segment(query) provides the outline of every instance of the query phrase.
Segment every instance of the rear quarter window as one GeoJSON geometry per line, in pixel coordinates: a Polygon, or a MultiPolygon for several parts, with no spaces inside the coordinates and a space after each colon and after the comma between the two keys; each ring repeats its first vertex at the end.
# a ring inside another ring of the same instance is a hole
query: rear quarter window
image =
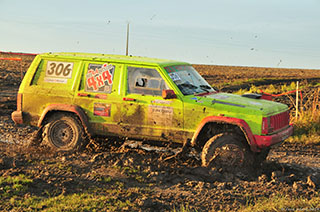
{"type": "Polygon", "coordinates": [[[49,60],[42,59],[39,64],[37,68],[33,78],[31,82],[31,86],[38,86],[46,88],[63,89],[71,89],[73,82],[74,77],[76,73],[78,70],[80,62],[78,61],[69,61],[55,60],[47,59],[49,60]]]}

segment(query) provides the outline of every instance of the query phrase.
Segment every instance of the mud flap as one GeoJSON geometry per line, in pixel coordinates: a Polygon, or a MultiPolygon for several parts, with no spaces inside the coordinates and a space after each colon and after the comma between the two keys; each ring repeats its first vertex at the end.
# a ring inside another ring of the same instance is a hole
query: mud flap
{"type": "Polygon", "coordinates": [[[183,159],[187,154],[190,149],[191,145],[191,139],[187,139],[183,144],[182,148],[174,155],[164,158],[163,161],[170,161],[174,159],[183,159]]]}
{"type": "Polygon", "coordinates": [[[32,136],[29,140],[28,143],[28,147],[40,146],[39,145],[41,144],[42,140],[42,138],[43,126],[41,126],[38,130],[34,132],[32,136]]]}

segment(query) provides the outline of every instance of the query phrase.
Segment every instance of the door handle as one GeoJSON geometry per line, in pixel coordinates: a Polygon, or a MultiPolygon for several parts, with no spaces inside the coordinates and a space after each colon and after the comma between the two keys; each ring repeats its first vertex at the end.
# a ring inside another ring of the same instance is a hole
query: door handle
{"type": "Polygon", "coordinates": [[[107,95],[103,94],[99,94],[93,95],[86,93],[78,93],[78,96],[81,97],[90,97],[100,99],[107,99],[107,95]]]}
{"type": "Polygon", "coordinates": [[[83,97],[90,97],[90,94],[84,93],[78,93],[78,96],[83,97]]]}
{"type": "Polygon", "coordinates": [[[123,101],[135,101],[137,100],[133,98],[129,98],[125,97],[124,96],[123,101]]]}

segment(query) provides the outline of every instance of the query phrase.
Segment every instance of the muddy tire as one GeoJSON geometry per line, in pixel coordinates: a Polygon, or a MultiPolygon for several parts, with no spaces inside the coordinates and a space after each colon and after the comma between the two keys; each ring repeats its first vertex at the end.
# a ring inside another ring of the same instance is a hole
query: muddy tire
{"type": "Polygon", "coordinates": [[[42,137],[43,127],[40,127],[39,129],[34,132],[33,132],[31,137],[28,141],[28,142],[27,146],[30,147],[36,147],[40,145],[42,141],[42,137]]]}
{"type": "Polygon", "coordinates": [[[231,133],[222,133],[212,137],[212,138],[208,140],[203,148],[201,156],[202,166],[210,168],[216,166],[226,168],[234,168],[238,167],[251,166],[253,162],[253,155],[252,153],[244,142],[244,139],[231,133]]]}
{"type": "Polygon", "coordinates": [[[255,168],[260,168],[263,162],[267,160],[266,159],[270,151],[270,148],[266,149],[261,151],[262,152],[256,153],[254,155],[254,164],[253,164],[255,168]]]}
{"type": "Polygon", "coordinates": [[[77,117],[73,116],[72,114],[62,113],[58,113],[52,115],[49,119],[44,127],[43,132],[43,139],[44,143],[51,147],[53,150],[60,151],[78,151],[82,149],[87,143],[84,134],[85,136],[84,130],[80,122],[77,117]]]}

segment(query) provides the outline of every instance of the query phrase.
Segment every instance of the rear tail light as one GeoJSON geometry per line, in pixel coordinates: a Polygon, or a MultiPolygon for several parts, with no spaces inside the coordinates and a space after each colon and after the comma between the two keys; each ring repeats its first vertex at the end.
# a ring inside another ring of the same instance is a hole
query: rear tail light
{"type": "Polygon", "coordinates": [[[270,128],[270,117],[263,117],[262,124],[262,134],[266,134],[270,133],[269,128],[270,130],[269,126],[270,128]]]}
{"type": "Polygon", "coordinates": [[[17,95],[17,111],[22,111],[22,95],[23,94],[19,93],[17,95]]]}

